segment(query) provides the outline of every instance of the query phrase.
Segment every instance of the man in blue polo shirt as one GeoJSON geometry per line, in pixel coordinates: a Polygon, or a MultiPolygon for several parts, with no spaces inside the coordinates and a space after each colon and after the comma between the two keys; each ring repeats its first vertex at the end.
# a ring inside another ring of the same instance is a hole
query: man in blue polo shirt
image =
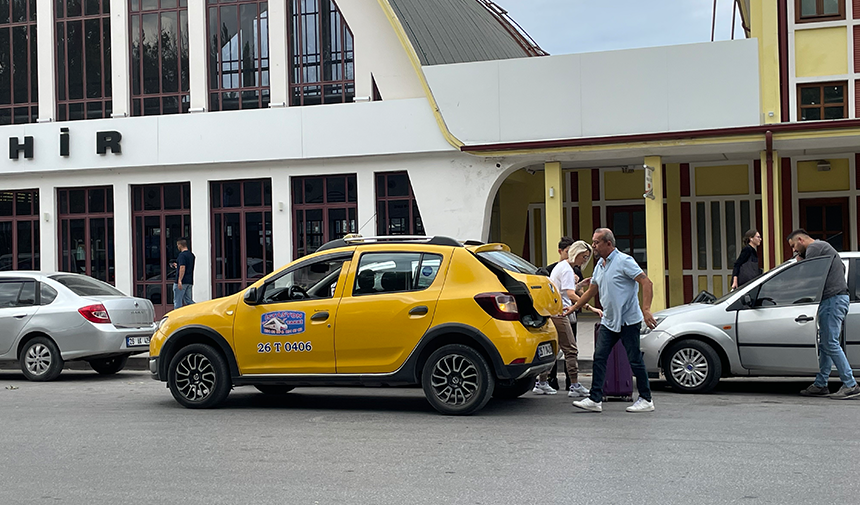
{"type": "Polygon", "coordinates": [[[576,407],[594,412],[602,412],[603,387],[609,353],[620,339],[627,352],[630,364],[637,381],[639,397],[633,405],[627,408],[627,412],[649,412],[654,410],[648,376],[640,351],[640,329],[643,319],[651,329],[657,326],[650,309],[653,295],[653,284],[632,257],[617,250],[614,234],[607,227],[595,230],[593,237],[593,250],[598,259],[589,287],[577,303],[568,308],[565,312],[577,310],[599,293],[600,301],[604,311],[595,347],[593,366],[593,378],[589,398],[572,403],[576,407]],[[643,292],[643,303],[640,311],[638,295],[640,285],[643,292]]]}

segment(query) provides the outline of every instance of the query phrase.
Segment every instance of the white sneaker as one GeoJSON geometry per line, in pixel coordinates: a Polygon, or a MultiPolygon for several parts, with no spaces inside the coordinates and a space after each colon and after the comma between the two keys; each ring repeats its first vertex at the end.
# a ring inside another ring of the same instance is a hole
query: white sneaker
{"type": "Polygon", "coordinates": [[[626,408],[627,412],[635,413],[644,412],[650,412],[655,410],[654,406],[653,401],[649,401],[644,399],[640,397],[634,404],[626,408]]]}
{"type": "Polygon", "coordinates": [[[602,412],[602,402],[594,402],[589,397],[579,401],[573,401],[572,405],[581,409],[590,411],[595,412],[602,412]]]}
{"type": "Polygon", "coordinates": [[[539,395],[553,395],[557,394],[557,391],[551,387],[548,383],[544,382],[537,382],[532,392],[539,395]]]}
{"type": "Polygon", "coordinates": [[[583,398],[588,397],[590,393],[589,389],[588,389],[581,385],[582,384],[576,383],[578,384],[571,385],[568,395],[571,398],[583,398]]]}

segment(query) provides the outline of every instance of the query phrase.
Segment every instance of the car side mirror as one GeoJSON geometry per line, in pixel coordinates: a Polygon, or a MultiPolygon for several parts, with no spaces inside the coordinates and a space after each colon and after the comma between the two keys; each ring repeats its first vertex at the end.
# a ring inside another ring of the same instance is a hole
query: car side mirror
{"type": "Polygon", "coordinates": [[[244,296],[244,300],[246,304],[253,306],[259,304],[259,292],[256,287],[251,287],[245,292],[244,296]]]}
{"type": "Polygon", "coordinates": [[[752,308],[753,306],[753,302],[751,297],[749,293],[745,294],[744,294],[741,300],[744,307],[752,308]]]}

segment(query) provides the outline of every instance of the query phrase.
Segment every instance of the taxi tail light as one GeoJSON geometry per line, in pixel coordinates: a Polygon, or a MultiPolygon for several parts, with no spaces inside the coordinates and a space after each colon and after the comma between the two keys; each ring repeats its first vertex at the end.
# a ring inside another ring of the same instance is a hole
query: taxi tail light
{"type": "Polygon", "coordinates": [[[496,319],[511,321],[517,321],[519,318],[519,314],[516,301],[513,295],[507,293],[495,292],[493,293],[484,293],[476,295],[474,299],[489,315],[496,319]]]}
{"type": "Polygon", "coordinates": [[[111,323],[110,317],[106,309],[103,304],[96,304],[79,308],[78,312],[87,320],[94,323],[111,323]]]}

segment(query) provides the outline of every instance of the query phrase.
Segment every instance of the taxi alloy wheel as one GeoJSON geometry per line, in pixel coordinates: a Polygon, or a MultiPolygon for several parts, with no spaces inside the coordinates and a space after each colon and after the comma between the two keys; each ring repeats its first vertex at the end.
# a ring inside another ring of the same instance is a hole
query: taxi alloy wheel
{"type": "Polygon", "coordinates": [[[49,381],[53,380],[59,376],[62,370],[64,363],[59,350],[55,343],[50,338],[43,336],[33,338],[27,343],[22,350],[19,360],[22,371],[28,380],[35,381],[49,381]]]}
{"type": "Polygon", "coordinates": [[[470,347],[459,344],[450,344],[442,347],[430,355],[425,364],[422,375],[422,386],[428,400],[435,409],[444,414],[453,415],[469,415],[483,408],[492,396],[495,382],[486,360],[476,351],[470,347]]]}
{"type": "Polygon", "coordinates": [[[686,393],[706,393],[712,391],[716,386],[721,376],[722,371],[720,358],[714,349],[706,343],[698,340],[684,340],[670,346],[667,350],[665,356],[663,370],[667,380],[674,390],[686,393]]]}
{"type": "Polygon", "coordinates": [[[218,406],[228,395],[232,385],[228,366],[222,355],[211,346],[203,344],[192,344],[181,349],[171,360],[168,371],[168,385],[174,398],[182,405],[188,408],[212,408],[218,406]]]}

